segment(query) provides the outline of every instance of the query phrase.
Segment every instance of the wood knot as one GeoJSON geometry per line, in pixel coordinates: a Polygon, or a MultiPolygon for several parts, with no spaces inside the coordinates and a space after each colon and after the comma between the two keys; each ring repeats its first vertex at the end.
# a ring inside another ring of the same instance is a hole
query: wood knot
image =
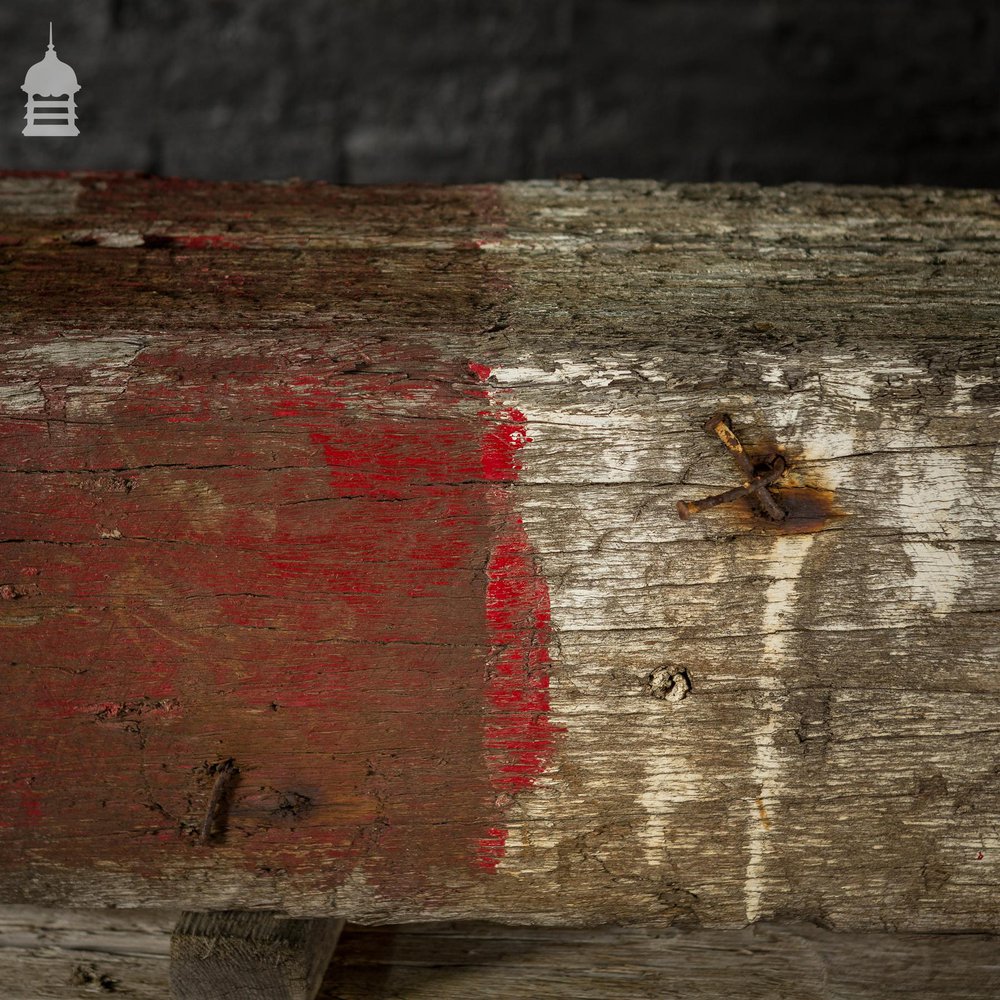
{"type": "Polygon", "coordinates": [[[692,689],[691,679],[686,669],[675,669],[668,666],[661,666],[653,670],[646,679],[646,688],[651,696],[660,700],[679,702],[688,696],[692,689]]]}

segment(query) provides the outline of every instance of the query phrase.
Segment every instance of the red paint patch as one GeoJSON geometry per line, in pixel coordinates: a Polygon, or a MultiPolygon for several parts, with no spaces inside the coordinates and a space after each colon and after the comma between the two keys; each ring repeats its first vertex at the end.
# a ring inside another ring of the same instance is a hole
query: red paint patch
{"type": "Polygon", "coordinates": [[[26,826],[33,829],[39,827],[42,821],[43,816],[41,803],[37,795],[30,789],[23,790],[20,796],[21,818],[26,826]]]}
{"type": "Polygon", "coordinates": [[[189,249],[238,249],[240,245],[231,239],[221,235],[192,235],[190,236],[175,236],[171,239],[175,245],[189,249]]]}
{"type": "Polygon", "coordinates": [[[490,481],[514,481],[522,466],[515,454],[532,439],[526,435],[526,419],[523,413],[513,408],[507,408],[495,412],[488,410],[479,411],[481,416],[489,419],[483,439],[482,454],[483,475],[490,481]]]}
{"type": "Polygon", "coordinates": [[[534,785],[552,756],[557,730],[548,720],[548,594],[511,494],[527,437],[525,416],[479,386],[487,366],[448,363],[421,349],[377,355],[369,345],[365,356],[301,368],[270,358],[141,352],[102,421],[50,426],[23,422],[9,466],[64,471],[2,477],[8,536],[36,540],[4,546],[12,566],[44,565],[44,593],[12,602],[5,654],[17,666],[0,723],[0,786],[27,774],[45,775],[36,800],[2,838],[0,857],[21,858],[30,818],[42,819],[46,837],[31,839],[33,861],[82,868],[111,863],[153,875],[197,852],[212,851],[212,868],[278,867],[328,892],[354,871],[388,892],[423,886],[451,867],[494,869],[505,849],[504,805],[534,785]],[[213,782],[206,765],[232,756],[239,770],[224,836],[207,848],[196,837],[213,782]]]}
{"type": "MultiPolygon", "coordinates": [[[[493,786],[506,797],[532,787],[553,753],[557,733],[562,730],[549,721],[549,653],[550,613],[548,587],[537,567],[527,534],[507,490],[494,490],[491,500],[499,526],[487,568],[486,613],[491,645],[490,672],[487,695],[492,706],[486,729],[487,759],[493,786]]],[[[499,406],[495,411],[479,411],[489,421],[483,439],[483,474],[488,481],[514,483],[522,466],[516,453],[528,443],[525,414],[512,407],[499,406]]],[[[504,855],[507,830],[496,826],[480,841],[479,866],[493,871],[504,855]]]]}

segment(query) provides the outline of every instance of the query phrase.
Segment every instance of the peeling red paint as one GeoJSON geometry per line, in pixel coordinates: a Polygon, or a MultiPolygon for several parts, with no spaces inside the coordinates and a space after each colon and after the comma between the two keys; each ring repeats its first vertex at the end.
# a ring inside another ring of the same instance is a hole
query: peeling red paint
{"type": "MultiPolygon", "coordinates": [[[[488,564],[485,612],[490,642],[487,690],[488,707],[485,737],[486,760],[492,783],[499,792],[523,791],[533,786],[553,752],[558,729],[549,722],[548,638],[550,621],[547,585],[537,569],[521,519],[516,517],[509,493],[493,490],[489,498],[495,530],[494,543],[488,564]]],[[[312,415],[304,424],[312,440],[321,445],[336,488],[379,499],[397,499],[415,471],[439,476],[442,470],[428,468],[427,454],[416,449],[373,464],[373,455],[358,448],[341,431],[334,435],[320,431],[323,416],[344,409],[344,402],[332,396],[329,387],[314,379],[299,379],[296,383],[306,390],[280,400],[274,412],[282,417],[312,415]]],[[[521,466],[516,452],[531,440],[525,433],[526,417],[514,407],[500,405],[477,413],[482,419],[482,474],[488,482],[514,483],[521,466]]],[[[437,571],[453,569],[469,551],[466,544],[453,539],[448,545],[432,544],[421,553],[437,571]]],[[[478,864],[493,870],[505,853],[506,829],[494,825],[479,841],[478,864]]],[[[491,368],[472,361],[467,368],[482,381],[489,377],[491,368]]],[[[452,488],[433,488],[436,496],[447,496],[452,488]]],[[[419,587],[408,592],[413,598],[425,591],[419,587]]]]}
{"type": "Polygon", "coordinates": [[[497,411],[485,410],[480,411],[480,416],[488,418],[487,427],[484,433],[482,466],[484,475],[488,480],[499,481],[514,481],[521,466],[515,453],[532,439],[526,435],[526,419],[523,413],[511,406],[497,411]]]}
{"type": "MultiPolygon", "coordinates": [[[[485,745],[493,786],[505,797],[531,788],[546,769],[560,729],[549,720],[549,656],[550,610],[547,584],[539,570],[526,532],[508,490],[498,489],[490,493],[497,529],[487,569],[486,612],[491,648],[487,696],[493,709],[487,717],[485,745]]],[[[526,433],[527,418],[518,408],[498,402],[494,410],[480,410],[487,422],[482,448],[484,477],[491,482],[514,484],[522,466],[517,452],[532,440],[526,433]]],[[[505,854],[507,830],[497,825],[479,842],[479,865],[493,871],[505,854]]],[[[491,371],[484,366],[486,374],[476,373],[484,380],[491,371]]]]}

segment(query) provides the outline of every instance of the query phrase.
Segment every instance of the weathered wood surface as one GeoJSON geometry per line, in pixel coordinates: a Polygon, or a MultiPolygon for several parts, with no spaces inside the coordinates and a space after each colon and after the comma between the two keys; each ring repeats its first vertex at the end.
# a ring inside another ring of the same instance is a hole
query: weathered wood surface
{"type": "Polygon", "coordinates": [[[171,936],[170,957],[170,995],[177,1000],[216,1000],[227,997],[238,997],[242,1000],[314,1000],[345,922],[338,918],[290,919],[264,911],[217,911],[206,913],[187,912],[182,914],[171,936]]]}
{"type": "MultiPolygon", "coordinates": [[[[784,926],[763,923],[737,930],[524,928],[460,922],[367,928],[348,926],[340,939],[318,1000],[493,1000],[501,996],[517,1000],[707,1000],[892,1000],[904,997],[925,1000],[993,1000],[1000,992],[999,939],[985,934],[837,933],[806,925],[784,926]]],[[[164,1000],[168,995],[170,933],[178,914],[167,911],[73,911],[22,906],[0,908],[0,982],[5,1000],[81,1000],[110,994],[141,1000],[164,1000]]]]}
{"type": "Polygon", "coordinates": [[[3,305],[0,365],[3,650],[0,701],[0,900],[30,902],[272,909],[377,922],[464,916],[548,923],[635,922],[721,926],[777,917],[845,929],[996,930],[1000,921],[1000,678],[998,301],[1000,204],[993,192],[668,186],[642,182],[377,190],[298,185],[231,186],[89,177],[1,180],[3,305]],[[779,444],[792,465],[779,497],[820,501],[836,514],[800,533],[777,531],[730,507],[678,522],[675,503],[737,484],[729,457],[700,427],[716,409],[728,410],[751,450],[779,444]],[[231,758],[239,772],[223,820],[201,839],[215,769],[231,758]],[[661,675],[683,672],[690,683],[670,690],[661,675]]]}

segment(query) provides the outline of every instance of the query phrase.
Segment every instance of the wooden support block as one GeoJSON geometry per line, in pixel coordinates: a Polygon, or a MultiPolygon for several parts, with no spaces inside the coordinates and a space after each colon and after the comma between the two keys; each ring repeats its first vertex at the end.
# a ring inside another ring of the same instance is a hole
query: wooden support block
{"type": "Polygon", "coordinates": [[[175,1000],[218,1000],[229,997],[245,1000],[314,1000],[344,924],[343,920],[335,918],[290,919],[262,911],[219,911],[207,913],[185,912],[172,934],[170,954],[170,986],[175,1000]]]}

